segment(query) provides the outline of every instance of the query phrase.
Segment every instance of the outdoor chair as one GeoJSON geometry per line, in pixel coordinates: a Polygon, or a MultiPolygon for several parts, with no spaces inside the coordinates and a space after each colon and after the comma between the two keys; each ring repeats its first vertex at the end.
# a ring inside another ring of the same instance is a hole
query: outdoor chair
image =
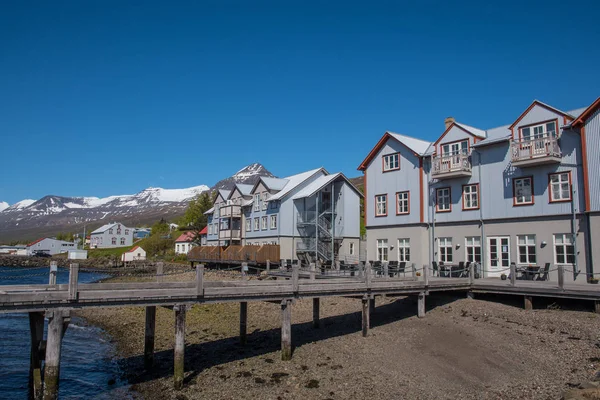
{"type": "Polygon", "coordinates": [[[402,273],[404,277],[405,275],[406,277],[406,262],[402,261],[404,262],[401,262],[398,268],[398,274],[402,273]]]}
{"type": "Polygon", "coordinates": [[[453,274],[452,270],[450,273],[452,278],[453,277],[460,277],[465,271],[465,263],[464,261],[460,261],[458,265],[457,269],[453,274]]]}
{"type": "Polygon", "coordinates": [[[549,279],[549,275],[550,263],[546,263],[544,267],[539,271],[537,279],[539,281],[545,281],[549,279]]]}
{"type": "Polygon", "coordinates": [[[440,271],[438,265],[439,264],[435,261],[433,261],[432,264],[433,269],[433,273],[432,276],[436,276],[436,272],[438,277],[439,275],[440,277],[440,271]]]}
{"type": "Polygon", "coordinates": [[[382,274],[382,262],[380,261],[376,261],[372,263],[372,268],[375,276],[380,276],[378,275],[382,274]]]}
{"type": "Polygon", "coordinates": [[[390,261],[388,264],[388,276],[392,277],[396,275],[398,272],[398,261],[390,261]]]}
{"type": "Polygon", "coordinates": [[[463,269],[460,274],[460,277],[469,277],[470,271],[470,267],[469,269],[471,262],[466,261],[468,262],[463,263],[465,264],[464,265],[463,269]]]}

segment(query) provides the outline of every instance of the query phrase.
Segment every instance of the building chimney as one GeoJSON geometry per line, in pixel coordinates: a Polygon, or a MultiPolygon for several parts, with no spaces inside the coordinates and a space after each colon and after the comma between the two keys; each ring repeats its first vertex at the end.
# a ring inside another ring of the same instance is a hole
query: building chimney
{"type": "Polygon", "coordinates": [[[451,124],[455,122],[455,119],[452,117],[447,117],[445,120],[445,128],[448,129],[448,128],[451,124]]]}

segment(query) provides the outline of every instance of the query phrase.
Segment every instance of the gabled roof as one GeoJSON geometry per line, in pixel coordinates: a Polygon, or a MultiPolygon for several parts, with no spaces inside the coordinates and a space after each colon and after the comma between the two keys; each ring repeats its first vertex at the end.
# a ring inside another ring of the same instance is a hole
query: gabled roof
{"type": "MultiPolygon", "coordinates": [[[[235,185],[235,186],[242,195],[243,196],[248,196],[250,195],[253,188],[253,185],[245,184],[239,184],[239,183],[235,185]]],[[[230,194],[233,194],[233,190],[232,193],[230,194]]]]}
{"type": "Polygon", "coordinates": [[[298,186],[304,182],[311,177],[320,172],[324,174],[328,175],[328,172],[323,168],[319,168],[317,169],[311,170],[284,178],[288,181],[284,188],[277,193],[273,195],[269,198],[269,201],[275,200],[279,200],[283,198],[298,186]]]}
{"type": "Polygon", "coordinates": [[[219,195],[221,195],[222,199],[227,200],[231,192],[230,190],[220,189],[218,191],[219,195]]]}
{"type": "Polygon", "coordinates": [[[570,119],[575,119],[571,115],[563,111],[546,104],[538,100],[534,100],[530,106],[511,124],[509,128],[511,129],[515,127],[525,116],[531,109],[537,105],[550,111],[557,113],[566,117],[570,119]]]}
{"type": "Polygon", "coordinates": [[[399,143],[403,145],[417,156],[422,156],[426,154],[431,144],[431,142],[426,141],[405,135],[392,132],[386,131],[382,137],[371,151],[358,167],[357,170],[365,170],[375,156],[383,147],[390,138],[394,139],[399,143]]]}
{"type": "Polygon", "coordinates": [[[138,249],[138,248],[142,250],[142,251],[146,251],[144,249],[139,246],[135,245],[137,246],[135,246],[129,250],[125,252],[127,253],[131,253],[138,249]]]}
{"type": "Polygon", "coordinates": [[[27,247],[30,247],[42,241],[47,238],[42,238],[35,240],[35,241],[28,244],[27,243],[27,247]]]}
{"type": "Polygon", "coordinates": [[[204,212],[204,215],[211,214],[214,212],[214,207],[213,207],[208,210],[204,212]]]}
{"type": "Polygon", "coordinates": [[[112,227],[120,223],[110,223],[102,226],[91,232],[91,234],[96,234],[103,233],[112,227]]]}
{"type": "MultiPolygon", "coordinates": [[[[265,177],[261,177],[260,180],[268,189],[277,191],[281,190],[285,187],[288,182],[289,181],[285,178],[281,179],[279,178],[265,177]]],[[[253,192],[254,188],[258,185],[253,185],[255,186],[252,189],[253,192]]]]}
{"type": "Polygon", "coordinates": [[[340,178],[342,178],[361,198],[363,195],[342,173],[337,173],[335,174],[322,176],[316,179],[304,188],[294,195],[293,199],[299,199],[309,197],[313,195],[326,186],[340,178]]]}
{"type": "Polygon", "coordinates": [[[207,235],[208,231],[208,226],[205,226],[200,232],[199,234],[202,235],[207,235]]]}
{"type": "Polygon", "coordinates": [[[486,131],[461,123],[455,122],[454,121],[455,125],[456,125],[460,127],[464,130],[466,130],[471,133],[471,134],[480,138],[487,138],[486,131]]]}
{"type": "Polygon", "coordinates": [[[571,123],[571,125],[576,126],[580,125],[585,123],[585,122],[593,113],[599,109],[600,109],[600,97],[597,99],[587,108],[571,123]]]}
{"type": "Polygon", "coordinates": [[[187,231],[182,234],[176,239],[176,243],[183,242],[193,242],[194,240],[194,236],[195,236],[194,232],[190,231],[187,231]]]}

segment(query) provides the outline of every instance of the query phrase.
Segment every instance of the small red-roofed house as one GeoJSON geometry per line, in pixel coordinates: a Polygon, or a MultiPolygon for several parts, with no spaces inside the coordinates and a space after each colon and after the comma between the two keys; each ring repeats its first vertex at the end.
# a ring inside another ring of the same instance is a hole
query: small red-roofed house
{"type": "Polygon", "coordinates": [[[121,261],[124,262],[138,261],[142,261],[146,260],[146,251],[142,248],[140,246],[136,246],[131,249],[123,254],[122,253],[121,261]]]}

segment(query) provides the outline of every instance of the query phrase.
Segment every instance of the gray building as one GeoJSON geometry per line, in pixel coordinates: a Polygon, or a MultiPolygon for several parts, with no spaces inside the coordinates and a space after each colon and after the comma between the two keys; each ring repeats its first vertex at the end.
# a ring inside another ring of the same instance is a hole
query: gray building
{"type": "Polygon", "coordinates": [[[90,248],[104,248],[127,247],[133,245],[133,238],[134,230],[133,228],[129,228],[120,223],[113,222],[102,226],[94,231],[90,234],[90,248]]]}
{"type": "Polygon", "coordinates": [[[37,253],[44,253],[54,255],[69,252],[67,251],[77,249],[76,243],[59,240],[52,238],[41,238],[27,245],[27,255],[34,255],[37,253]]]}
{"type": "MultiPolygon", "coordinates": [[[[365,178],[365,223],[367,230],[367,256],[368,260],[414,262],[418,267],[435,261],[456,264],[461,261],[480,262],[485,276],[499,276],[507,271],[513,261],[517,266],[536,265],[563,265],[578,280],[585,280],[594,270],[589,260],[592,244],[589,238],[590,222],[586,214],[582,137],[580,125],[594,126],[592,115],[585,121],[575,124],[584,110],[563,111],[535,100],[528,108],[509,125],[485,130],[460,123],[451,118],[446,119],[445,128],[433,143],[404,135],[386,132],[359,167],[365,178]]],[[[593,174],[598,175],[597,163],[593,174]]]]}
{"type": "Polygon", "coordinates": [[[360,231],[360,199],[362,195],[348,180],[342,173],[329,174],[323,167],[283,178],[274,178],[262,177],[254,186],[237,184],[232,191],[220,190],[212,209],[207,212],[208,218],[207,244],[226,246],[232,244],[250,245],[273,244],[280,245],[280,258],[295,260],[301,258],[308,260],[318,259],[325,264],[337,260],[348,262],[358,262],[360,231]]]}

